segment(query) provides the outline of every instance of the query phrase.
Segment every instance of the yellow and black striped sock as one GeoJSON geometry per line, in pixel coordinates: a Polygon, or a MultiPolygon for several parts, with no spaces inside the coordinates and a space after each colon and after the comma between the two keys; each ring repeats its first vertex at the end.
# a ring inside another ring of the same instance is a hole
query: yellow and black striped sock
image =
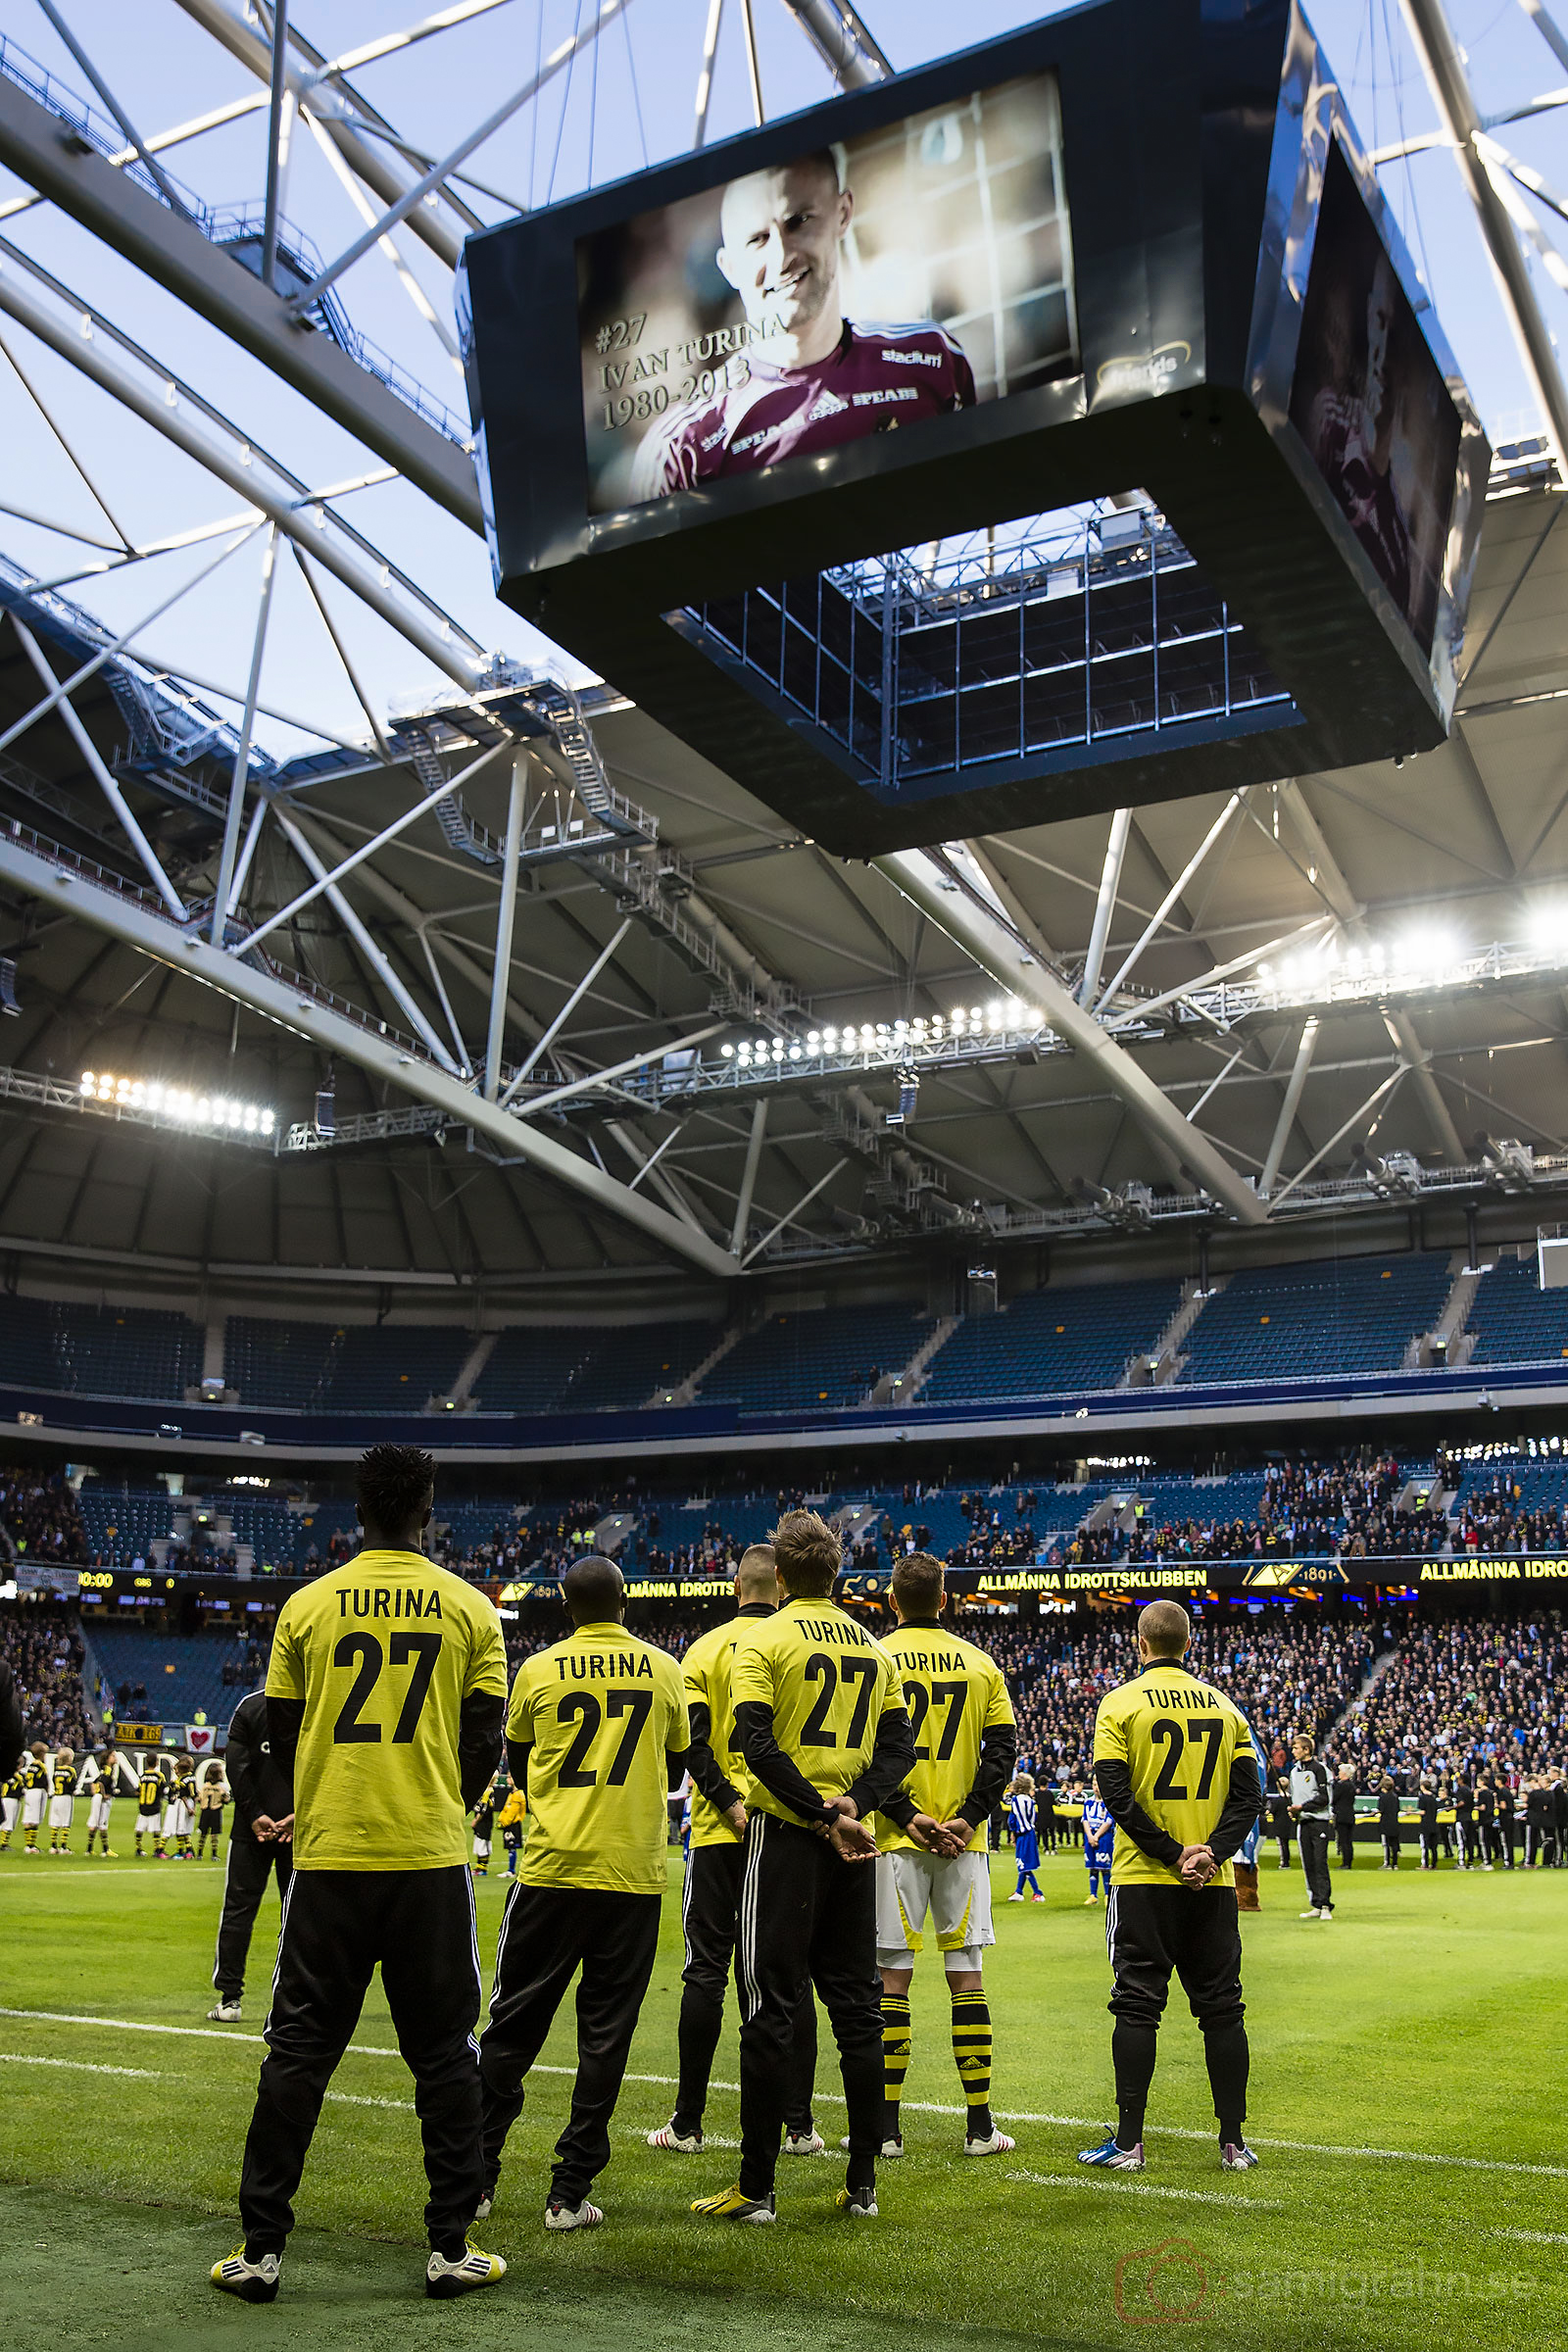
{"type": "Polygon", "coordinates": [[[971,2140],[989,2137],[994,2128],[990,2106],[993,2048],[993,2031],[988,2001],[983,1991],[955,1992],[952,1996],[952,2038],[954,2055],[966,2100],[965,2134],[971,2140]]]}
{"type": "Polygon", "coordinates": [[[885,2135],[898,2137],[900,2127],[900,2104],[910,2058],[911,2038],[910,2001],[907,1995],[898,1995],[884,1990],[881,2001],[886,2110],[885,2135]]]}

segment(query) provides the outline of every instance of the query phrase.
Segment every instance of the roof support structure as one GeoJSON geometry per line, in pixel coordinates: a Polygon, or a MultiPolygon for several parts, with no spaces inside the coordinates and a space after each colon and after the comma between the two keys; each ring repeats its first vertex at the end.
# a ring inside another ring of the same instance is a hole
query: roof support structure
{"type": "MultiPolygon", "coordinates": [[[[435,608],[412,594],[399,594],[389,565],[372,562],[358,534],[336,527],[329,509],[301,507],[299,487],[236,432],[223,433],[182,404],[171,370],[158,388],[131,366],[108,332],[94,332],[98,323],[89,305],[53,299],[44,277],[8,251],[0,260],[0,308],[277,525],[284,534],[318,561],[448,677],[469,689],[486,669],[482,655],[460,635],[454,623],[437,621],[435,608]]],[[[8,86],[0,81],[0,109],[8,86]]]]}
{"type": "Polygon", "coordinates": [[[1027,993],[1067,1044],[1091,1060],[1163,1153],[1168,1153],[1244,1224],[1260,1224],[1266,1212],[1253,1191],[1208,1138],[1191,1124],[1141,1066],[1053,974],[1036,965],[1022,978],[1022,956],[1016,940],[962,893],[944,889],[932,862],[920,851],[900,851],[871,860],[877,869],[1007,993],[1027,993]]]}
{"type": "Polygon", "coordinates": [[[482,1101],[462,1079],[321,1004],[270,972],[260,971],[220,951],[195,931],[181,931],[147,905],[98,885],[9,837],[0,828],[0,877],[29,897],[50,903],[169,967],[182,972],[397,1090],[441,1109],[454,1127],[467,1127],[579,1198],[582,1202],[640,1230],[660,1247],[684,1257],[708,1275],[727,1280],[739,1270],[734,1255],[653,1201],[625,1187],[553,1137],[482,1101]]]}
{"type": "Polygon", "coordinates": [[[506,1004],[512,961],[518,884],[518,859],[526,797],[529,754],[525,747],[515,746],[513,753],[501,888],[499,896],[492,979],[488,1016],[483,1090],[487,1100],[496,1101],[499,1092],[505,1037],[506,1004]]]}
{"type": "Polygon", "coordinates": [[[783,0],[783,4],[798,24],[845,90],[865,87],[890,77],[895,70],[848,0],[783,0]]]}
{"type": "Polygon", "coordinates": [[[1105,945],[1114,908],[1132,821],[1131,808],[1117,808],[1112,814],[1084,968],[1078,994],[1081,1004],[1091,1005],[1098,994],[1105,945]]]}
{"type": "Polygon", "coordinates": [[[1568,481],[1568,395],[1547,324],[1540,308],[1512,221],[1478,144],[1482,128],[1461,51],[1442,0],[1401,0],[1402,11],[1435,101],[1453,145],[1460,173],[1474,207],[1515,334],[1525,370],[1539,400],[1560,480],[1568,481]]]}
{"type": "MultiPolygon", "coordinates": [[[[0,80],[0,160],[34,189],[220,329],[473,531],[483,532],[482,510],[471,457],[322,333],[306,332],[292,322],[282,297],[205,236],[192,221],[172,212],[92,149],[83,153],[62,140],[60,120],[7,80],[0,80]]],[[[410,224],[424,226],[430,208],[420,206],[410,224]]]]}
{"type": "Polygon", "coordinates": [[[1314,1013],[1304,1021],[1281,1107],[1259,1178],[1259,1192],[1265,1199],[1272,1194],[1283,1156],[1299,1105],[1314,1054],[1320,1023],[1314,1013]]]}

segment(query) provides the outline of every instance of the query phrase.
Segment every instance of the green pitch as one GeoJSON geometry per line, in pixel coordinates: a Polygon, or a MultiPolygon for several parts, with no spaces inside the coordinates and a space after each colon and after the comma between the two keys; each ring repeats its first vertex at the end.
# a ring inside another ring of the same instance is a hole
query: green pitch
{"type": "MultiPolygon", "coordinates": [[[[883,2346],[1111,2345],[1174,2325],[1180,2344],[1431,2351],[1436,2342],[1560,2345],[1568,2277],[1568,2149],[1558,2129],[1568,2049],[1568,1874],[1337,1873],[1335,1924],[1300,1923],[1301,1876],[1263,1864],[1261,1915],[1245,1920],[1256,2173],[1220,2175],[1198,2034],[1177,1995],[1168,2013],[1151,2111],[1150,2171],[1134,2179],[1083,2174],[1074,2154],[1111,2117],[1103,1912],[1085,1909],[1082,1867],[1047,1859],[1045,1904],[998,1907],[999,1945],[987,1964],[997,2038],[995,2104],[1017,2154],[965,2161],[945,1994],[933,1955],[917,1967],[906,2161],[882,2168],[880,2224],[855,2228],[831,2217],[838,2161],[781,2162],[778,2226],[766,2231],[697,2224],[687,2202],[734,2178],[734,2089],[714,2094],[702,2157],[654,2156],[642,2135],[669,2114],[681,1955],[674,1894],[599,2198],[609,2219],[592,2237],[547,2237],[540,2227],[551,2146],[567,2105],[568,2074],[538,2072],[482,2241],[513,2266],[501,2287],[456,2308],[420,2300],[422,2178],[411,2092],[377,1990],[321,2118],[277,2306],[255,2312],[211,2291],[206,2268],[234,2244],[238,2159],[254,2084],[276,1908],[263,1907],[243,2026],[208,2029],[204,2016],[221,1872],[215,1866],[22,1858],[15,1843],[0,1863],[0,2305],[5,2340],[26,2351],[218,2352],[258,2339],[336,2352],[455,2343],[486,2348],[570,2334],[577,2352],[880,2352],[883,2346]]],[[[817,2121],[832,2142],[843,2126],[825,2032],[817,2121]]],[[[507,1883],[492,1877],[476,1889],[487,1966],[507,1883]]],[[[543,2064],[570,2068],[569,2014],[559,2025],[543,2064]]],[[[736,2082],[734,2037],[721,2044],[718,2078],[736,2082]]],[[[999,1899],[1012,1875],[997,1857],[999,1899]]]]}

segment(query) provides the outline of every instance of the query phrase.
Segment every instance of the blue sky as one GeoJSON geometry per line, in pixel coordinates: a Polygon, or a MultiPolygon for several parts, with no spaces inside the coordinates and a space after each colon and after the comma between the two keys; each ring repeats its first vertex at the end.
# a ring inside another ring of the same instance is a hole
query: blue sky
{"type": "MultiPolygon", "coordinates": [[[[621,22],[470,160],[473,172],[510,197],[539,203],[637,170],[688,146],[707,0],[633,0],[621,22]]],[[[41,208],[0,222],[0,229],[138,338],[309,480],[325,483],[358,471],[364,460],[348,437],[147,280],[57,215],[41,208]]],[[[1504,312],[1452,159],[1440,148],[1385,172],[1385,185],[1494,438],[1528,430],[1535,412],[1504,312]]],[[[597,0],[513,0],[483,18],[363,70],[362,91],[420,148],[441,154],[525,78],[597,0]]],[[[61,0],[66,16],[140,128],[150,135],[258,86],[172,0],[61,0]]],[[[61,363],[7,325],[6,338],[137,539],[229,513],[234,500],[61,363]]],[[[494,601],[482,546],[407,488],[392,484],[350,501],[353,517],[482,640],[525,658],[539,649],[522,623],[494,601]]],[[[1432,125],[1436,116],[1395,0],[1323,0],[1310,11],[1366,142],[1383,146],[1432,125]]],[[[240,691],[248,659],[259,551],[249,547],[149,633],[145,650],[240,691]]],[[[361,735],[364,723],[299,581],[282,581],[264,678],[264,700],[339,731],[361,735]]],[[[1449,0],[1484,112],[1494,111],[1568,80],[1516,0],[1449,0]]],[[[864,0],[863,17],[897,67],[912,65],[1058,12],[1014,0],[864,0]]],[[[91,531],[102,522],[9,368],[0,361],[0,427],[8,454],[7,500],[91,531]]],[[[346,274],[339,292],[356,322],[461,412],[460,379],[379,256],[372,252],[346,274]]],[[[265,183],[264,117],[259,114],[171,154],[168,166],[211,203],[258,202],[265,183]]],[[[762,89],[771,116],[828,95],[829,78],[778,0],[756,0],[762,89]]],[[[310,137],[297,138],[287,212],[325,253],[347,245],[360,223],[310,137]]],[[[295,24],[331,55],[419,18],[422,0],[293,0],[295,24]]],[[[407,647],[338,595],[333,609],[379,704],[416,692],[431,676],[407,647]]],[[[196,567],[196,559],[172,557],[72,589],[84,604],[123,626],[196,567]]],[[[752,119],[739,0],[727,0],[709,135],[745,128],[752,119]]],[[[1568,185],[1568,109],[1498,134],[1559,188],[1568,185]]],[[[78,90],[84,77],[30,0],[6,0],[3,31],[78,90]]],[[[75,551],[63,536],[0,516],[0,549],[45,576],[69,568],[75,551]]],[[[446,274],[407,236],[408,263],[439,310],[451,302],[446,274]]],[[[1568,327],[1568,301],[1533,264],[1553,330],[1568,327]]],[[[264,738],[282,752],[303,739],[274,720],[264,738]]],[[[17,191],[0,173],[0,201],[17,191]]]]}

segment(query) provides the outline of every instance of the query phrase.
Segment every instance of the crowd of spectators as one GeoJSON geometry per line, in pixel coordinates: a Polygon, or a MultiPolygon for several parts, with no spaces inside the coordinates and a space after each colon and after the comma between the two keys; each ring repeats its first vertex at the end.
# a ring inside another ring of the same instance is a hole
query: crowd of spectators
{"type": "Polygon", "coordinates": [[[22,1707],[25,1742],[41,1740],[51,1748],[68,1744],[79,1754],[91,1743],[82,1676],[85,1653],[78,1629],[65,1610],[31,1606],[24,1613],[0,1612],[0,1655],[12,1666],[22,1707]]]}
{"type": "Polygon", "coordinates": [[[1363,1773],[1390,1771],[1403,1788],[1414,1787],[1421,1772],[1472,1772],[1499,1765],[1511,1773],[1537,1774],[1568,1758],[1568,1640],[1560,1611],[1539,1610],[1516,1619],[1412,1620],[1397,1633],[1396,1652],[1346,1730],[1345,1752],[1363,1773]]]}
{"type": "MultiPolygon", "coordinates": [[[[1373,1657],[1374,1634],[1360,1618],[1334,1619],[1282,1606],[1238,1618],[1199,1617],[1188,1661],[1195,1672],[1226,1691],[1246,1713],[1266,1752],[1299,1729],[1317,1740],[1359,1690],[1373,1657]]],[[[1136,1616],[1130,1611],[1058,1633],[1050,1621],[983,1623],[977,1633],[975,1614],[965,1615],[964,1630],[994,1653],[1007,1674],[1020,1726],[1019,1748],[1045,1777],[1081,1785],[1091,1770],[1094,1718],[1102,1695],[1137,1674],[1136,1616]]]]}
{"type": "Polygon", "coordinates": [[[1525,1506],[1518,1489],[1500,1475],[1485,1494],[1466,1495],[1458,1509],[1455,1547],[1469,1552],[1546,1553],[1561,1551],[1565,1543],[1564,1513],[1558,1503],[1533,1508],[1525,1506]]]}
{"type": "Polygon", "coordinates": [[[75,1493],[63,1474],[29,1464],[10,1467],[0,1479],[0,1516],[18,1555],[25,1559],[79,1564],[87,1561],[87,1540],[75,1493]]]}

